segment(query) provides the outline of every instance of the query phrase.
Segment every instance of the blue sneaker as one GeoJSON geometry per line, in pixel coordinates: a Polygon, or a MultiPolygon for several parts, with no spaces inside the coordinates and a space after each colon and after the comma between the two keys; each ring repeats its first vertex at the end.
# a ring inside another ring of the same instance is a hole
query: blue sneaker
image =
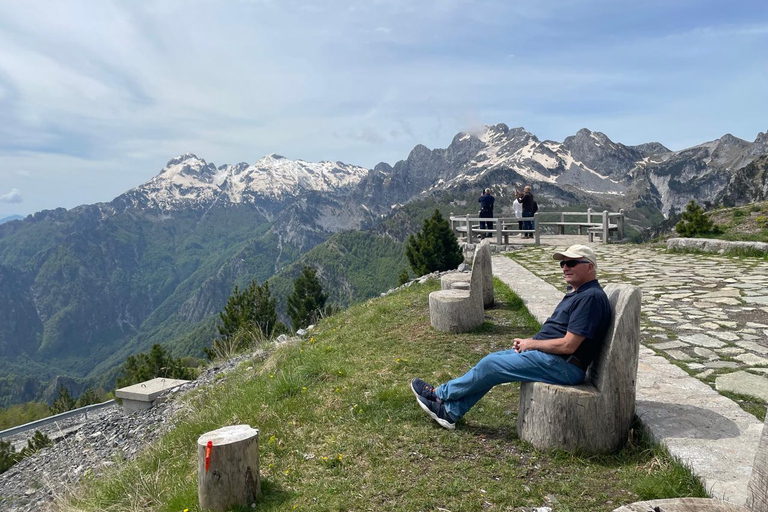
{"type": "Polygon", "coordinates": [[[447,413],[443,404],[441,403],[426,399],[422,396],[417,396],[417,400],[422,409],[435,421],[444,428],[452,430],[455,429],[455,425],[456,421],[447,413]]]}
{"type": "Polygon", "coordinates": [[[435,388],[424,381],[418,378],[414,378],[411,382],[411,387],[412,391],[417,398],[420,396],[432,401],[437,401],[438,398],[435,392],[435,388]]]}

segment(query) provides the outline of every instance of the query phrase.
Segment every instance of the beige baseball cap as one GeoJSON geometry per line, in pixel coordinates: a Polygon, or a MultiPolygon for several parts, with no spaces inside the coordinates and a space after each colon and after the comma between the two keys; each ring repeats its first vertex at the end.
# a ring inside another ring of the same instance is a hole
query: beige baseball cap
{"type": "Polygon", "coordinates": [[[582,259],[590,261],[595,267],[597,270],[597,262],[595,253],[593,249],[585,245],[576,244],[569,247],[566,251],[553,253],[553,260],[576,259],[582,259]]]}

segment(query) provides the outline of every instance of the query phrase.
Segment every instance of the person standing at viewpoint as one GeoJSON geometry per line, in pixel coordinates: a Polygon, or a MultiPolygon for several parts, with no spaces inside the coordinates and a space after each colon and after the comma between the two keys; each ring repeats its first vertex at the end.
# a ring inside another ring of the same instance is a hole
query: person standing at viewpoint
{"type": "MultiPolygon", "coordinates": [[[[518,219],[518,230],[523,231],[523,221],[521,220],[523,216],[522,204],[523,192],[519,190],[515,190],[515,199],[513,202],[513,211],[516,219],[518,219]]],[[[522,231],[519,235],[520,238],[524,237],[522,231]]]]}
{"type": "MultiPolygon", "coordinates": [[[[478,200],[481,205],[479,216],[481,218],[493,218],[493,210],[495,199],[491,194],[489,188],[486,188],[478,200]]],[[[480,229],[493,229],[493,222],[486,222],[480,221],[480,229]]],[[[481,238],[484,238],[488,234],[480,234],[481,238]]]]}
{"type": "MultiPolygon", "coordinates": [[[[523,218],[531,218],[534,214],[534,197],[531,191],[531,186],[528,185],[524,187],[524,193],[522,201],[522,208],[523,218]]],[[[525,220],[523,223],[523,230],[534,230],[533,221],[525,220]]],[[[533,233],[525,233],[523,238],[532,238],[534,237],[533,233]]]]}

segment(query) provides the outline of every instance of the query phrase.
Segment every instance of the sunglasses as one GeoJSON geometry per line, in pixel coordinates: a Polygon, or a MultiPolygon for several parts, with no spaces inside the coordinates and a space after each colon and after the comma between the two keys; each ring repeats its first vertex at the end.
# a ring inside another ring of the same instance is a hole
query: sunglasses
{"type": "Polygon", "coordinates": [[[586,260],[561,260],[560,263],[560,267],[562,268],[566,266],[570,268],[572,268],[579,264],[584,263],[591,263],[590,261],[586,260]]]}

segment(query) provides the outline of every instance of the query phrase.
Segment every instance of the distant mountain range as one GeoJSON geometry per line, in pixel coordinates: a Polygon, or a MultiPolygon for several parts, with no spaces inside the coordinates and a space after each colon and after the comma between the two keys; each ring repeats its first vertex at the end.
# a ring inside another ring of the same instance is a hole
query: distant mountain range
{"type": "Polygon", "coordinates": [[[23,219],[23,217],[19,215],[10,215],[12,216],[8,216],[1,218],[0,219],[0,224],[14,220],[19,220],[23,219]]]}
{"type": "Polygon", "coordinates": [[[490,187],[497,198],[496,215],[510,215],[514,190],[531,183],[542,211],[568,208],[625,209],[635,237],[672,213],[681,211],[691,198],[706,204],[736,204],[767,199],[768,136],[761,132],[753,143],[729,135],[679,152],[654,142],[631,147],[613,142],[604,134],[583,129],[561,142],[541,141],[525,129],[496,124],[474,134],[458,133],[447,148],[431,150],[420,144],[394,166],[382,162],[371,170],[339,162],[303,162],[272,154],[252,164],[216,165],[189,153],[172,159],[156,177],[107,203],[44,211],[0,225],[0,398],[0,405],[48,397],[63,375],[72,389],[94,384],[113,385],[116,367],[131,353],[148,349],[154,343],[167,344],[177,355],[196,354],[215,336],[216,313],[223,307],[235,284],[268,280],[281,306],[302,263],[314,265],[333,300],[342,305],[370,297],[396,284],[397,274],[407,266],[402,244],[436,206],[445,213],[476,213],[480,188],[490,187]]]}

